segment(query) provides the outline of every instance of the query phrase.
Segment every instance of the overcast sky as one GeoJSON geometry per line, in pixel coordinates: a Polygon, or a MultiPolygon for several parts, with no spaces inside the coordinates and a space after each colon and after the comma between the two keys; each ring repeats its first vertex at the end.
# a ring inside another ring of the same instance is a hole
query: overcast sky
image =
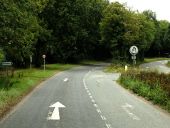
{"type": "Polygon", "coordinates": [[[170,21],[170,0],[110,0],[110,2],[119,1],[121,3],[127,3],[127,6],[133,9],[133,10],[137,10],[141,11],[150,9],[151,10],[154,12],[156,12],[157,16],[157,19],[160,20],[166,20],[170,21]]]}

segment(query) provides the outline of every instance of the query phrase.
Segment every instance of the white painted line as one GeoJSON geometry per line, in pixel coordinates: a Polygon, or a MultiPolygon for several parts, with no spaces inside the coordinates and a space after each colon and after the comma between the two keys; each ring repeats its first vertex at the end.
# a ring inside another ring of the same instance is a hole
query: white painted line
{"type": "Polygon", "coordinates": [[[94,106],[94,107],[98,108],[98,105],[97,104],[93,104],[94,106]]]}
{"type": "Polygon", "coordinates": [[[93,96],[90,96],[90,99],[93,99],[93,96]]]}
{"type": "Polygon", "coordinates": [[[88,90],[85,91],[89,94],[91,92],[88,90]]]}
{"type": "Polygon", "coordinates": [[[62,81],[66,82],[70,79],[66,78],[62,81]]]}
{"type": "Polygon", "coordinates": [[[106,121],[106,117],[102,115],[100,115],[103,121],[106,121]]]}
{"type": "Polygon", "coordinates": [[[123,109],[129,116],[130,117],[134,120],[138,120],[139,122],[140,118],[135,115],[134,113],[130,112],[130,110],[128,110],[128,108],[132,110],[135,108],[131,105],[127,103],[121,107],[123,108],[123,109]]]}
{"type": "Polygon", "coordinates": [[[89,88],[85,87],[86,90],[89,90],[87,89],[89,88]]]}
{"type": "Polygon", "coordinates": [[[89,91],[88,95],[91,96],[91,93],[89,91]]]}
{"type": "Polygon", "coordinates": [[[95,103],[95,100],[93,99],[90,100],[92,101],[90,102],[95,103]]]}
{"type": "Polygon", "coordinates": [[[49,120],[60,120],[59,108],[65,108],[65,106],[59,102],[56,102],[56,103],[48,107],[50,107],[54,108],[54,109],[52,113],[51,117],[46,118],[49,120]]]}
{"type": "Polygon", "coordinates": [[[106,127],[108,128],[112,128],[111,125],[112,124],[106,124],[106,127]]]}
{"type": "Polygon", "coordinates": [[[96,110],[98,113],[102,113],[100,109],[96,109],[96,110]]]}
{"type": "Polygon", "coordinates": [[[127,103],[121,107],[128,108],[134,109],[135,108],[131,105],[127,103]]]}

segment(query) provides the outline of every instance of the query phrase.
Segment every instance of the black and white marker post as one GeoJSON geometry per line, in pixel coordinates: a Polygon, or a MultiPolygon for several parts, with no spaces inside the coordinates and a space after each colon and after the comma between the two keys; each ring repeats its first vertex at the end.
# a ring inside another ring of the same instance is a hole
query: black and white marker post
{"type": "Polygon", "coordinates": [[[138,47],[136,46],[131,46],[129,50],[129,51],[132,56],[133,57],[131,57],[133,61],[133,64],[135,67],[136,63],[136,56],[138,53],[138,47]]]}

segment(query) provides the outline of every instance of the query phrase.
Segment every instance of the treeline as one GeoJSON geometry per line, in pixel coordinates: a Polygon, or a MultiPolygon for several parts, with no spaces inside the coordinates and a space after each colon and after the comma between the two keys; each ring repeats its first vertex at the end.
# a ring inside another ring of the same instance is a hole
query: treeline
{"type": "Polygon", "coordinates": [[[125,59],[129,60],[129,47],[132,45],[137,45],[140,51],[139,55],[142,60],[145,54],[152,56],[157,55],[161,56],[162,54],[170,52],[170,26],[168,21],[158,21],[155,14],[151,11],[145,11],[142,13],[130,10],[127,6],[117,2],[113,3],[109,3],[108,0],[0,0],[0,44],[1,50],[5,55],[7,60],[12,61],[17,66],[25,66],[29,65],[30,57],[31,55],[33,58],[33,62],[36,66],[40,66],[42,61],[42,55],[47,54],[47,61],[51,63],[60,62],[76,62],[82,59],[92,58],[99,59],[110,58],[125,59]]]}

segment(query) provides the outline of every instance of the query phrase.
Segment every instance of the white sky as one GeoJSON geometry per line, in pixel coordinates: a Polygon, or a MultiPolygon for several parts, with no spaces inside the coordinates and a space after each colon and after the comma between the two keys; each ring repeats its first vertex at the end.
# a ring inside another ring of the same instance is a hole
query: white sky
{"type": "Polygon", "coordinates": [[[152,12],[156,12],[157,16],[157,19],[160,20],[166,20],[170,21],[170,0],[110,0],[108,1],[113,2],[117,1],[121,3],[127,3],[127,6],[134,10],[139,10],[140,12],[145,10],[149,10],[147,9],[154,11],[152,12]]]}

